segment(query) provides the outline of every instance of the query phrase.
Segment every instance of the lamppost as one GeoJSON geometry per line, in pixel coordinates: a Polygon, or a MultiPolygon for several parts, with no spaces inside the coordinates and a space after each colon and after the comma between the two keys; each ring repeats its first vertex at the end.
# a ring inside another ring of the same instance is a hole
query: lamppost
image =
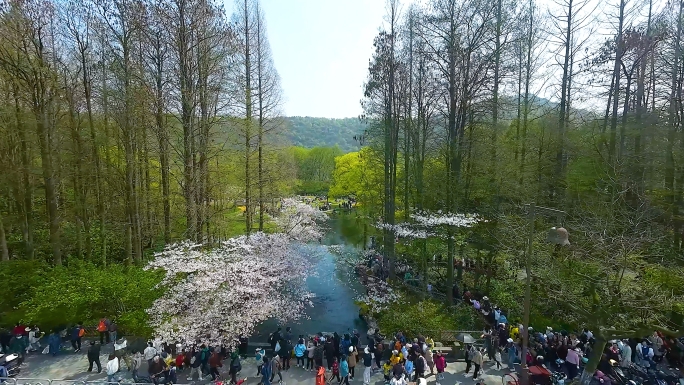
{"type": "MultiPolygon", "coordinates": [[[[530,313],[531,291],[531,274],[530,261],[533,251],[533,240],[535,233],[534,223],[538,214],[550,216],[556,216],[559,226],[567,213],[564,211],[545,207],[537,206],[533,203],[527,205],[528,211],[528,236],[525,257],[526,284],[524,305],[523,328],[521,332],[523,337],[523,345],[521,351],[521,365],[522,369],[521,373],[522,385],[529,385],[529,378],[527,370],[526,358],[529,341],[529,325],[530,313]]],[[[549,230],[549,235],[546,241],[559,245],[569,245],[567,229],[561,228],[553,228],[549,230]]]]}

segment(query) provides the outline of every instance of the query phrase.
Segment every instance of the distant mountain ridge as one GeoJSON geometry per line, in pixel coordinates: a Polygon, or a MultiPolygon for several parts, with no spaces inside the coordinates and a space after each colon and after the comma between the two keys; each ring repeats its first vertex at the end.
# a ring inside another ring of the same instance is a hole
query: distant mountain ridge
{"type": "Polygon", "coordinates": [[[292,145],[306,148],[321,147],[331,147],[337,145],[346,153],[356,151],[360,149],[359,143],[353,137],[363,133],[367,125],[356,118],[347,118],[337,119],[313,117],[305,117],[295,116],[285,118],[286,124],[286,129],[284,133],[292,145]]]}

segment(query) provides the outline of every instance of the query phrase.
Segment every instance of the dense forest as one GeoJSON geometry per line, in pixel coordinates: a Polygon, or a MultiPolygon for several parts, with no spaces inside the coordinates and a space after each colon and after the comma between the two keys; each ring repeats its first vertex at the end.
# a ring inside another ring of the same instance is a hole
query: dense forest
{"type": "Polygon", "coordinates": [[[284,134],[292,145],[306,148],[321,147],[333,147],[336,145],[344,152],[348,152],[358,150],[363,144],[363,140],[362,136],[366,128],[367,124],[363,121],[357,118],[334,119],[310,117],[287,117],[285,120],[285,129],[284,134]]]}
{"type": "Polygon", "coordinates": [[[271,218],[281,198],[296,194],[354,198],[357,223],[381,236],[380,250],[388,260],[391,281],[398,263],[411,266],[451,303],[456,289],[485,293],[523,324],[583,325],[592,329],[599,345],[614,339],[681,327],[684,310],[684,102],[683,0],[613,0],[599,4],[586,0],[557,0],[544,7],[533,0],[427,0],[417,5],[388,0],[386,22],[373,42],[359,119],[282,117],[280,80],[271,57],[263,12],[257,0],[236,0],[234,14],[226,16],[220,3],[206,0],[11,0],[0,9],[0,173],[0,278],[15,282],[0,301],[3,325],[22,319],[51,326],[115,313],[129,330],[146,333],[146,310],[158,296],[159,274],[139,268],[165,245],[184,240],[210,245],[235,235],[274,231],[271,218]],[[555,227],[567,228],[570,243],[555,241],[555,227]],[[112,302],[111,292],[123,292],[112,302]]]}
{"type": "MultiPolygon", "coordinates": [[[[384,25],[374,42],[362,104],[369,126],[365,134],[367,148],[338,158],[331,195],[357,197],[364,216],[379,220],[383,254],[389,259],[390,279],[395,276],[393,267],[402,261],[419,268],[425,282],[433,284],[451,299],[454,285],[487,294],[496,303],[504,306],[524,325],[584,325],[594,331],[599,356],[609,339],[645,335],[660,327],[681,331],[684,299],[683,239],[684,165],[683,93],[684,63],[682,44],[684,1],[555,1],[548,5],[534,1],[480,0],[431,0],[419,5],[389,0],[384,25]],[[567,228],[570,243],[557,241],[559,232],[551,227],[567,228]],[[482,220],[476,226],[464,226],[469,217],[460,214],[473,214],[482,220]],[[553,102],[540,102],[535,95],[543,95],[553,102]]],[[[599,361],[593,357],[587,372],[592,373],[599,361]]]]}
{"type": "Polygon", "coordinates": [[[5,2],[0,21],[0,87],[6,101],[2,105],[0,155],[1,173],[0,198],[2,259],[40,259],[59,265],[71,257],[106,265],[111,262],[140,263],[147,252],[179,238],[206,241],[225,237],[226,222],[236,216],[230,207],[243,206],[243,229],[263,229],[266,204],[281,196],[282,180],[293,177],[292,160],[277,143],[281,142],[280,81],[271,59],[263,11],[255,1],[237,1],[233,17],[226,16],[218,3],[199,1],[166,2],[77,0],[65,2],[5,2]]]}

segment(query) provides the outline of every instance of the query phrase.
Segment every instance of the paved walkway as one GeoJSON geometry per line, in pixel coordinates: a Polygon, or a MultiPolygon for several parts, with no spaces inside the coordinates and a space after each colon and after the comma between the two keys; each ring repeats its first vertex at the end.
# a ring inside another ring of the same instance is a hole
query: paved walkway
{"type": "MultiPolygon", "coordinates": [[[[23,365],[18,378],[33,378],[59,380],[106,381],[105,367],[108,355],[112,350],[112,345],[110,344],[102,348],[101,362],[103,366],[103,373],[87,373],[88,363],[85,352],[74,353],[71,349],[59,353],[56,357],[34,353],[28,356],[23,365]]],[[[445,378],[440,384],[449,385],[460,384],[469,385],[477,383],[472,378],[472,368],[470,375],[464,376],[465,363],[461,362],[448,363],[445,378]]],[[[295,366],[283,374],[284,385],[295,385],[314,384],[316,374],[295,366]]],[[[488,385],[502,385],[502,375],[508,372],[507,369],[499,370],[492,366],[490,362],[484,362],[484,373],[479,377],[488,385]]],[[[251,357],[242,361],[243,368],[239,377],[243,378],[248,376],[245,385],[258,385],[259,379],[255,377],[256,373],[255,359],[251,357]]],[[[178,372],[178,380],[180,384],[187,384],[202,385],[211,382],[207,380],[186,381],[188,371],[178,372]]],[[[355,379],[349,383],[363,385],[363,365],[357,365],[355,379]]],[[[384,381],[381,373],[376,373],[372,378],[372,385],[382,385],[384,381]]],[[[122,368],[120,374],[123,380],[132,382],[130,373],[126,368],[122,368]]],[[[223,367],[221,371],[225,378],[229,378],[228,367],[223,367]]],[[[436,384],[435,376],[428,376],[428,384],[436,384]]],[[[146,363],[144,361],[141,373],[147,373],[146,363]]],[[[274,385],[277,385],[277,377],[274,385]]],[[[224,365],[228,364],[227,360],[224,365]]],[[[295,360],[291,361],[295,364],[295,360]]]]}

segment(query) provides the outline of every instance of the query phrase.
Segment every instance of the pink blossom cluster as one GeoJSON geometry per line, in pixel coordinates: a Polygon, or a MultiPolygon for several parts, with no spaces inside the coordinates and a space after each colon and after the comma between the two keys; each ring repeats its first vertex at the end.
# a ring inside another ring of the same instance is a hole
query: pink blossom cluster
{"type": "Polygon", "coordinates": [[[357,298],[357,301],[365,303],[374,314],[382,311],[388,309],[391,304],[401,300],[401,294],[393,289],[386,281],[373,276],[368,276],[368,277],[364,284],[367,290],[366,294],[357,298]]]}
{"type": "Polygon", "coordinates": [[[423,229],[419,228],[409,223],[404,222],[394,225],[383,223],[377,223],[375,226],[376,228],[386,230],[392,230],[395,236],[400,238],[417,239],[425,239],[431,236],[435,236],[435,234],[429,232],[423,229]]]}
{"type": "Polygon", "coordinates": [[[320,239],[324,234],[324,230],[319,222],[325,221],[328,217],[325,213],[310,205],[292,198],[286,198],[282,200],[280,215],[275,218],[275,222],[279,229],[290,236],[292,238],[301,242],[307,242],[320,239]]]}
{"type": "Polygon", "coordinates": [[[166,273],[160,285],[166,289],[165,294],[157,300],[148,311],[150,322],[157,336],[171,342],[179,342],[186,346],[195,346],[202,343],[214,346],[233,346],[240,335],[251,335],[258,324],[270,318],[276,318],[283,322],[291,321],[306,317],[305,309],[313,305],[311,299],[315,295],[306,289],[305,279],[311,272],[311,254],[303,252],[298,246],[302,243],[321,238],[323,232],[318,222],[327,218],[325,214],[306,204],[287,199],[283,203],[282,213],[276,220],[283,232],[272,234],[259,233],[231,238],[213,249],[188,241],[169,246],[155,256],[145,269],[163,269],[166,273]]]}
{"type": "Polygon", "coordinates": [[[476,214],[446,213],[439,211],[435,213],[426,212],[413,214],[411,216],[416,222],[419,225],[430,228],[443,225],[457,227],[470,227],[479,222],[484,222],[485,220],[476,214]]]}

